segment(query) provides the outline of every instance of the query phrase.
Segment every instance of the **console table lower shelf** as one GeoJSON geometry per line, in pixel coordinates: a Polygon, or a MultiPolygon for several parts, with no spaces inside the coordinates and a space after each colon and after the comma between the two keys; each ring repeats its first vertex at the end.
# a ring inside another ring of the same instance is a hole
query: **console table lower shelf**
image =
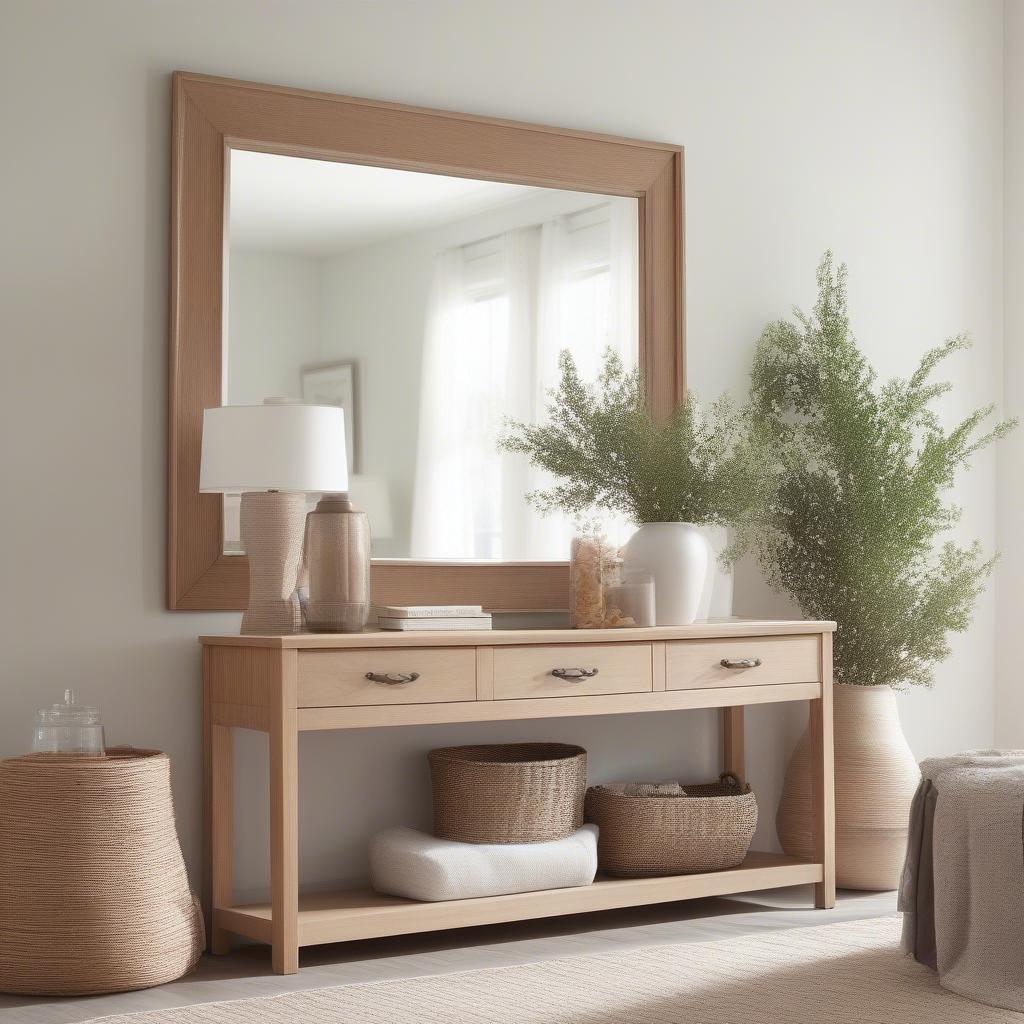
{"type": "Polygon", "coordinates": [[[611,630],[452,631],[331,635],[203,637],[205,842],[204,895],[211,952],[227,953],[235,934],[271,944],[274,971],[295,974],[302,946],[605,910],[813,883],[815,906],[828,909],[835,901],[832,705],[832,623],[732,620],[686,626],[611,630]],[[744,781],[744,707],[751,704],[806,701],[809,713],[811,803],[808,860],[753,851],[739,867],[721,872],[640,879],[600,878],[590,886],[427,904],[359,890],[301,895],[299,882],[298,743],[301,732],[441,724],[721,709],[721,767],[744,781]],[[237,728],[265,732],[269,741],[269,775],[271,899],[266,905],[236,906],[234,891],[234,733],[237,728]]]}
{"type": "MultiPolygon", "coordinates": [[[[636,879],[620,879],[600,876],[589,886],[454,901],[424,902],[380,895],[368,889],[314,893],[298,897],[298,945],[303,946],[607,910],[822,882],[824,866],[779,854],[751,851],[738,868],[708,873],[636,879]]],[[[261,942],[272,943],[272,906],[267,904],[214,909],[214,926],[261,942]]]]}

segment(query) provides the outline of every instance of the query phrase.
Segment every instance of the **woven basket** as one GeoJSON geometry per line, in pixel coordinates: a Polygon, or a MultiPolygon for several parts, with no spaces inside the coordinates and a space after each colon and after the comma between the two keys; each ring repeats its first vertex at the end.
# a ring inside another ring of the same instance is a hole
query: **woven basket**
{"type": "Polygon", "coordinates": [[[584,798],[586,789],[586,752],[582,747],[552,743],[527,743],[521,744],[465,746],[436,749],[428,754],[433,788],[434,834],[440,838],[462,842],[504,844],[538,842],[563,838],[582,827],[584,798]]]}
{"type": "Polygon", "coordinates": [[[202,917],[190,890],[174,824],[168,757],[162,752],[114,748],[101,758],[38,753],[0,761],[0,991],[39,995],[78,995],[141,989],[170,981],[193,969],[204,944],[202,917]]]}
{"type": "Polygon", "coordinates": [[[623,877],[649,877],[721,870],[741,864],[748,850],[757,824],[757,803],[749,786],[742,787],[735,776],[724,774],[719,783],[707,785],[684,785],[686,796],[624,796],[605,786],[593,786],[586,793],[586,820],[599,826],[599,868],[606,873],[623,877]]]}

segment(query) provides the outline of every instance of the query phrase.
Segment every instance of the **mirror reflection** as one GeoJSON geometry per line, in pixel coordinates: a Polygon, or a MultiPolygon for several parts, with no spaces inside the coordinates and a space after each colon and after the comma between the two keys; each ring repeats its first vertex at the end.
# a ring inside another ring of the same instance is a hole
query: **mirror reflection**
{"type": "MultiPolygon", "coordinates": [[[[269,396],[344,407],[352,500],[370,514],[374,557],[456,560],[548,561],[566,559],[574,524],[557,517],[540,517],[524,497],[547,482],[519,456],[499,452],[495,444],[505,418],[540,420],[558,375],[558,353],[567,347],[585,377],[596,377],[604,349],[612,346],[630,367],[638,360],[638,210],[634,199],[233,150],[230,156],[223,402],[256,405],[269,396]]],[[[225,497],[225,551],[239,553],[236,497],[225,497]]]]}

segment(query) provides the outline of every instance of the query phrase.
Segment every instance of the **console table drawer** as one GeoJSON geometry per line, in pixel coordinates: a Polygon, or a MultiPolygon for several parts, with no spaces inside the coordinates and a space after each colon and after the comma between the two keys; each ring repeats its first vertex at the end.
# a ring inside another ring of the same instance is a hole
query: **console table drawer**
{"type": "Polygon", "coordinates": [[[653,686],[652,667],[652,647],[648,644],[606,644],[596,645],[565,644],[554,646],[531,646],[499,647],[494,649],[494,698],[499,699],[581,696],[652,691],[653,686]]]}
{"type": "Polygon", "coordinates": [[[821,681],[819,639],[815,634],[783,637],[761,637],[748,639],[673,641],[666,643],[666,683],[669,690],[682,689],[821,681]],[[722,661],[733,662],[732,666],[724,665],[722,661]],[[754,663],[748,666],[742,664],[748,661],[754,663]]]}
{"type": "Polygon", "coordinates": [[[474,648],[394,649],[333,651],[300,651],[298,655],[298,707],[318,707],[471,701],[476,699],[476,657],[474,648]],[[387,681],[386,676],[398,677],[417,673],[417,679],[407,682],[387,681]],[[368,672],[383,678],[377,681],[366,677],[368,672]]]}

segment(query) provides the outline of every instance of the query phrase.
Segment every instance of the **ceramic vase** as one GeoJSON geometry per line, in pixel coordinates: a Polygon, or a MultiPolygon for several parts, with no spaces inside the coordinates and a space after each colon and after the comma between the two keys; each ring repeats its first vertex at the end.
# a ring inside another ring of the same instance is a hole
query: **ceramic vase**
{"type": "Polygon", "coordinates": [[[656,625],[688,625],[697,619],[706,587],[709,564],[714,557],[704,533],[695,525],[687,523],[646,523],[641,526],[625,545],[623,569],[627,572],[647,572],[654,578],[656,625]]]}
{"type": "MultiPolygon", "coordinates": [[[[839,888],[877,891],[897,889],[905,854],[910,804],[920,777],[918,765],[901,730],[894,691],[888,686],[857,686],[833,684],[836,833],[836,878],[839,888]]],[[[788,764],[776,822],[780,842],[786,854],[814,860],[810,820],[812,798],[809,765],[809,738],[805,729],[788,764]]]]}
{"type": "Polygon", "coordinates": [[[727,618],[732,617],[734,573],[732,566],[723,566],[719,558],[730,542],[729,530],[721,526],[705,525],[700,528],[708,542],[711,555],[709,559],[705,582],[705,587],[696,621],[727,618]]]}

